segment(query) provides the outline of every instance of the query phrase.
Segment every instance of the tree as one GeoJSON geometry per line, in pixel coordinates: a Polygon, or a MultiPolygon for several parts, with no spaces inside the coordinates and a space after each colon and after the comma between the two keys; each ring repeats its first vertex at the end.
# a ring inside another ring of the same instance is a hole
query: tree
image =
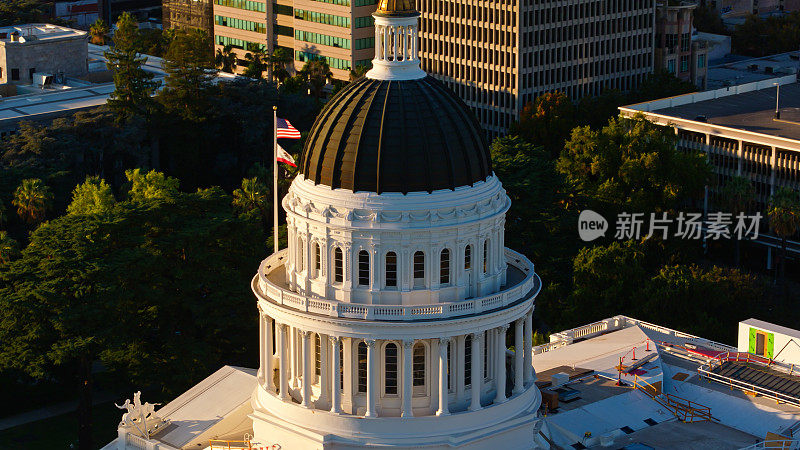
{"type": "Polygon", "coordinates": [[[99,45],[105,45],[106,37],[110,31],[108,25],[99,17],[90,27],[91,43],[99,45]]]}
{"type": "MultiPolygon", "coordinates": [[[[721,199],[724,207],[735,217],[739,213],[747,214],[750,210],[755,200],[755,189],[749,179],[739,176],[735,176],[730,179],[724,187],[721,193],[721,199]]],[[[738,268],[740,264],[741,243],[739,239],[734,238],[735,244],[735,264],[738,268]]]]}
{"type": "Polygon", "coordinates": [[[293,56],[291,50],[284,47],[277,47],[273,52],[269,59],[269,60],[272,65],[272,76],[278,79],[282,84],[290,75],[287,69],[287,65],[293,62],[293,56]]]}
{"type": "Polygon", "coordinates": [[[47,213],[52,208],[52,203],[53,195],[48,187],[43,183],[41,179],[24,179],[14,193],[14,197],[12,204],[17,207],[17,212],[21,219],[30,225],[35,225],[43,221],[47,213]]]}
{"type": "Polygon", "coordinates": [[[176,390],[216,369],[224,357],[243,363],[256,355],[246,349],[255,337],[257,328],[247,287],[251,272],[242,268],[257,267],[263,241],[256,226],[233,216],[229,196],[217,188],[178,196],[172,201],[119,202],[107,214],[62,216],[45,224],[32,233],[30,242],[19,258],[0,267],[0,348],[0,368],[19,370],[41,380],[50,380],[61,374],[71,374],[80,397],[78,411],[80,449],[97,448],[91,443],[92,365],[97,360],[112,370],[121,371],[135,384],[164,386],[166,392],[176,390]]]}
{"type": "Polygon", "coordinates": [[[316,99],[320,99],[322,95],[322,90],[332,77],[332,73],[327,63],[323,57],[319,59],[311,60],[305,63],[300,73],[304,78],[312,94],[316,99]]]}
{"type": "Polygon", "coordinates": [[[18,244],[14,239],[10,237],[7,231],[0,231],[0,266],[8,263],[15,259],[19,256],[19,248],[18,244]]]}
{"type": "Polygon", "coordinates": [[[75,187],[72,193],[72,201],[67,208],[67,214],[96,214],[106,212],[111,209],[115,202],[113,194],[109,185],[103,180],[96,176],[91,176],[86,178],[85,182],[75,187]]]}
{"type": "Polygon", "coordinates": [[[584,126],[574,129],[557,164],[558,169],[579,193],[594,202],[634,211],[666,211],[675,209],[682,201],[699,196],[711,174],[710,166],[702,153],[688,153],[677,150],[674,132],[669,128],[656,125],[640,115],[634,118],[614,118],[598,132],[584,126]]]}
{"type": "Polygon", "coordinates": [[[229,44],[220,49],[218,49],[215,56],[215,66],[219,69],[224,72],[230,73],[234,73],[237,63],[237,57],[233,50],[233,46],[229,44]]]}
{"type": "Polygon", "coordinates": [[[243,72],[243,76],[255,79],[262,79],[264,71],[266,71],[268,67],[268,58],[263,52],[248,52],[245,56],[245,60],[247,64],[243,72]]]}
{"type": "Polygon", "coordinates": [[[265,235],[268,235],[270,231],[269,216],[269,189],[256,177],[251,178],[246,178],[242,180],[241,187],[233,191],[233,207],[244,213],[248,213],[255,210],[259,214],[264,230],[265,235]]]}
{"type": "Polygon", "coordinates": [[[205,92],[216,73],[214,67],[213,54],[208,51],[210,39],[205,31],[197,29],[175,30],[175,35],[164,57],[164,69],[167,73],[165,80],[165,87],[159,95],[160,102],[172,113],[178,113],[183,117],[193,121],[197,121],[205,117],[208,112],[205,92]]]}
{"type": "Polygon", "coordinates": [[[33,23],[41,21],[45,12],[44,8],[45,4],[38,0],[3,0],[0,4],[0,26],[6,26],[23,24],[28,23],[33,23]]]}
{"type": "Polygon", "coordinates": [[[679,79],[674,75],[662,69],[648,75],[642,82],[638,88],[629,95],[628,102],[633,103],[643,102],[685,94],[697,91],[697,86],[690,82],[679,79]]]}
{"type": "Polygon", "coordinates": [[[123,122],[130,120],[133,116],[145,115],[152,110],[154,104],[152,98],[160,82],[153,81],[154,75],[141,68],[147,59],[139,54],[139,33],[138,24],[132,15],[124,11],[119,17],[113,39],[113,46],[104,54],[107,60],[107,68],[113,72],[115,88],[108,101],[108,105],[117,115],[119,120],[123,122]]]}
{"type": "Polygon", "coordinates": [[[785,287],[785,271],[787,247],[787,238],[793,236],[800,228],[800,198],[798,198],[798,193],[790,188],[782,187],[777,190],[769,199],[767,212],[767,216],[770,222],[771,227],[777,236],[781,238],[781,253],[780,276],[782,282],[785,287]]]}
{"type": "Polygon", "coordinates": [[[0,227],[3,227],[7,222],[8,221],[7,210],[3,202],[1,200],[0,202],[0,227]]]}
{"type": "Polygon", "coordinates": [[[352,69],[350,70],[349,79],[350,82],[356,81],[366,75],[366,73],[370,70],[369,67],[362,65],[357,65],[352,69]]]}
{"type": "Polygon", "coordinates": [[[697,5],[699,6],[693,10],[693,26],[700,32],[704,32],[716,34],[729,34],[728,30],[725,27],[720,14],[716,9],[709,5],[697,5]]]}
{"type": "Polygon", "coordinates": [[[566,140],[575,124],[575,109],[569,98],[561,92],[543,94],[537,97],[533,103],[529,103],[521,110],[519,121],[512,124],[510,133],[520,136],[534,145],[543,146],[553,159],[557,158],[563,149],[566,140]]]}
{"type": "Polygon", "coordinates": [[[158,199],[165,200],[175,198],[178,192],[179,180],[165,175],[163,173],[152,170],[144,174],[139,168],[131,170],[126,170],[125,174],[131,186],[128,193],[129,198],[134,201],[141,201],[158,199]]]}

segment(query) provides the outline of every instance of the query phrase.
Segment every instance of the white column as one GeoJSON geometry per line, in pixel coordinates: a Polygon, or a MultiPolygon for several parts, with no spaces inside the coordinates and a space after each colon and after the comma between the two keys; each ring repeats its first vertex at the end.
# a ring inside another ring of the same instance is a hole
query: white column
{"type": "Polygon", "coordinates": [[[524,362],[525,372],[524,370],[525,383],[531,383],[533,378],[532,355],[533,340],[532,321],[533,308],[527,314],[526,312],[524,329],[525,337],[524,362]]]}
{"type": "Polygon", "coordinates": [[[260,385],[265,386],[267,377],[266,375],[267,371],[266,364],[266,324],[265,315],[259,310],[259,360],[258,381],[260,385]]]}
{"type": "Polygon", "coordinates": [[[276,324],[277,336],[277,348],[279,360],[279,382],[280,398],[284,401],[290,401],[288,382],[287,378],[289,361],[286,348],[286,326],[283,324],[276,324]]]}
{"type": "Polygon", "coordinates": [[[376,373],[378,370],[376,346],[376,340],[365,340],[367,347],[367,403],[365,417],[368,418],[372,418],[377,417],[376,404],[377,392],[376,373]]]}
{"type": "Polygon", "coordinates": [[[397,61],[400,55],[398,39],[399,31],[398,26],[393,26],[392,28],[393,34],[392,39],[393,37],[393,50],[394,60],[397,61]]]}
{"type": "Polygon", "coordinates": [[[413,417],[412,405],[413,391],[413,366],[412,362],[414,340],[408,340],[403,342],[403,361],[402,384],[402,408],[401,417],[413,417]]]}
{"type": "Polygon", "coordinates": [[[265,355],[266,368],[264,374],[266,378],[266,387],[268,391],[274,391],[275,388],[274,383],[273,354],[273,329],[272,325],[275,320],[266,315],[265,328],[266,326],[266,342],[265,344],[266,348],[264,353],[265,355]]]}
{"type": "Polygon", "coordinates": [[[378,25],[375,25],[375,37],[376,47],[375,58],[379,60],[383,59],[382,58],[381,53],[382,53],[380,36],[381,38],[381,32],[382,26],[378,25]]]}
{"type": "Polygon", "coordinates": [[[495,379],[497,388],[495,400],[495,403],[502,403],[506,401],[506,367],[505,363],[506,355],[505,336],[508,325],[506,324],[496,329],[496,364],[495,379]]]}
{"type": "Polygon", "coordinates": [[[448,371],[447,350],[449,338],[440,338],[439,343],[439,384],[438,388],[439,398],[439,408],[436,413],[437,416],[445,415],[449,415],[448,400],[448,371]]]}
{"type": "Polygon", "coordinates": [[[481,409],[481,395],[483,380],[483,360],[482,353],[484,336],[484,332],[472,333],[471,366],[471,385],[472,393],[470,409],[472,411],[476,411],[481,409]]]}
{"type": "Polygon", "coordinates": [[[332,355],[332,369],[330,372],[333,374],[331,380],[331,390],[332,394],[331,407],[330,411],[333,413],[338,414],[342,413],[341,404],[341,386],[340,381],[341,377],[340,370],[340,358],[341,338],[333,336],[331,336],[330,339],[332,355]]]}
{"type": "Polygon", "coordinates": [[[327,345],[328,337],[329,336],[320,334],[319,344],[320,346],[320,362],[321,366],[319,383],[320,387],[320,397],[321,403],[325,403],[329,401],[330,395],[330,384],[331,378],[329,374],[330,362],[329,352],[330,346],[327,345]]]}
{"type": "Polygon", "coordinates": [[[513,392],[515,395],[524,392],[524,358],[523,356],[524,352],[523,331],[525,318],[521,318],[515,321],[515,352],[514,385],[513,392]]]}
{"type": "Polygon", "coordinates": [[[466,359],[465,350],[465,345],[466,335],[459,335],[454,340],[456,353],[455,358],[451,358],[454,367],[450,370],[455,370],[456,401],[460,402],[464,399],[465,389],[465,363],[466,359]]]}
{"type": "Polygon", "coordinates": [[[302,400],[301,405],[307,408],[311,408],[311,386],[312,370],[310,370],[309,357],[310,339],[310,331],[301,331],[302,353],[301,355],[302,359],[302,400]]]}
{"type": "Polygon", "coordinates": [[[294,390],[298,388],[298,366],[297,366],[299,350],[297,335],[297,329],[293,327],[289,327],[289,345],[288,352],[291,360],[289,366],[290,372],[289,377],[291,382],[291,386],[294,390]]]}
{"type": "Polygon", "coordinates": [[[390,28],[385,26],[381,28],[383,28],[383,59],[387,61],[390,56],[389,41],[389,38],[390,28]]]}

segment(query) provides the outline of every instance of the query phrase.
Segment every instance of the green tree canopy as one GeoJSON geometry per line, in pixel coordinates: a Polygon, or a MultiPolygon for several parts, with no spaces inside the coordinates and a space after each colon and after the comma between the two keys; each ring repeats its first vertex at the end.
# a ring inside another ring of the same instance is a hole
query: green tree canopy
{"type": "Polygon", "coordinates": [[[220,49],[217,49],[214,62],[216,67],[223,72],[232,73],[235,71],[237,64],[237,57],[233,50],[233,46],[229,44],[220,49]]]}
{"type": "Polygon", "coordinates": [[[597,131],[584,127],[575,128],[557,164],[558,170],[563,173],[579,193],[596,202],[639,212],[673,210],[683,200],[699,196],[711,173],[705,156],[699,153],[687,153],[676,150],[674,132],[669,128],[656,125],[641,116],[634,118],[615,118],[610,120],[608,125],[597,131]]]}
{"type": "Polygon", "coordinates": [[[99,45],[105,45],[106,37],[110,31],[108,25],[101,19],[103,18],[99,18],[94,22],[92,24],[89,30],[91,38],[91,43],[99,45]]]}
{"type": "Polygon", "coordinates": [[[552,158],[557,158],[563,149],[566,140],[575,124],[575,109],[569,98],[561,92],[541,94],[533,103],[529,103],[521,110],[519,121],[512,124],[510,131],[511,134],[520,136],[534,145],[543,146],[552,158]]]}
{"type": "Polygon", "coordinates": [[[96,176],[86,177],[85,182],[75,187],[72,193],[72,200],[67,209],[67,214],[95,214],[107,212],[111,209],[115,202],[111,187],[103,180],[96,176]]]}
{"type": "Polygon", "coordinates": [[[164,57],[164,69],[167,74],[165,81],[165,87],[159,95],[159,99],[169,112],[194,121],[200,120],[208,116],[207,99],[205,94],[210,82],[216,74],[213,55],[209,50],[210,44],[210,38],[204,30],[193,29],[177,30],[164,57]]]}
{"type": "Polygon", "coordinates": [[[236,218],[230,205],[231,198],[218,188],[179,195],[168,202],[157,200],[119,202],[103,215],[67,215],[47,222],[32,233],[30,242],[19,258],[0,266],[0,337],[0,369],[16,369],[43,380],[68,371],[74,374],[80,396],[80,448],[93,448],[89,434],[93,361],[99,360],[137,384],[182,389],[225,363],[244,363],[256,355],[249,351],[257,331],[249,282],[264,246],[257,224],[236,218]]]}
{"type": "Polygon", "coordinates": [[[0,265],[6,264],[15,259],[19,256],[19,245],[14,239],[10,237],[7,231],[0,231],[0,265]]]}
{"type": "Polygon", "coordinates": [[[0,26],[6,26],[23,24],[28,23],[33,23],[41,21],[45,13],[46,4],[38,0],[3,0],[0,4],[0,26]]]}
{"type": "Polygon", "coordinates": [[[328,64],[324,58],[310,60],[305,63],[300,73],[304,78],[314,97],[318,99],[321,98],[323,89],[333,76],[328,64]]]}
{"type": "Polygon", "coordinates": [[[781,261],[781,279],[784,280],[785,276],[786,255],[787,239],[795,234],[800,228],[800,197],[797,192],[787,187],[781,187],[770,197],[767,209],[767,215],[772,229],[782,242],[781,261]]]}
{"type": "Polygon", "coordinates": [[[269,215],[270,206],[269,197],[269,189],[256,177],[243,179],[241,187],[233,191],[233,206],[241,212],[246,214],[256,210],[261,220],[265,235],[268,235],[270,230],[269,215]]]}
{"type": "Polygon", "coordinates": [[[130,188],[128,192],[129,198],[134,201],[141,201],[157,199],[166,200],[174,198],[177,196],[179,185],[179,180],[165,175],[164,173],[150,170],[147,174],[138,169],[127,170],[125,174],[130,184],[130,188]]]}

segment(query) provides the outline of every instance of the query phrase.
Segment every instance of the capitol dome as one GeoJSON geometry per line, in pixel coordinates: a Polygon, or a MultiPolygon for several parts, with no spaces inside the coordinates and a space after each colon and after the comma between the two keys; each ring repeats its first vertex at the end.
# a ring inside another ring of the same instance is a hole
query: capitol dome
{"type": "Polygon", "coordinates": [[[318,184],[355,191],[396,192],[432,191],[442,189],[453,189],[486,180],[492,173],[490,156],[486,139],[474,115],[456,95],[436,79],[427,76],[419,79],[407,80],[384,80],[365,77],[350,84],[326,105],[311,130],[302,155],[300,170],[304,177],[318,184]]]}
{"type": "Polygon", "coordinates": [[[536,432],[541,398],[532,364],[533,310],[542,283],[526,256],[505,247],[505,217],[511,202],[494,172],[484,134],[464,103],[421,69],[417,48],[419,15],[409,0],[381,0],[375,15],[375,60],[366,77],[350,84],[326,105],[308,134],[298,173],[280,204],[286,213],[287,247],[263,260],[252,282],[260,317],[258,385],[251,396],[254,442],[290,449],[362,449],[378,447],[395,449],[476,449],[499,443],[509,449],[525,449],[545,445],[536,432]],[[516,351],[509,350],[506,339],[511,338],[516,351]]]}

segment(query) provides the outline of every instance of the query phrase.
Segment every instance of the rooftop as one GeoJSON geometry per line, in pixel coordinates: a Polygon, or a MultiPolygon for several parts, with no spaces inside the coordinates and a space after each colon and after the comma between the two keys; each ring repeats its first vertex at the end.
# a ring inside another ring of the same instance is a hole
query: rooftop
{"type": "Polygon", "coordinates": [[[44,23],[33,23],[28,24],[4,27],[0,27],[0,45],[6,45],[13,42],[13,36],[15,32],[18,37],[17,42],[22,43],[34,41],[56,40],[67,38],[86,37],[88,32],[61,26],[44,23]]]}
{"type": "Polygon", "coordinates": [[[616,316],[605,320],[551,335],[551,343],[534,348],[533,363],[544,392],[548,389],[545,378],[554,371],[562,370],[575,375],[561,388],[573,394],[566,402],[559,400],[557,410],[548,412],[542,430],[551,441],[563,448],[586,448],[601,445],[616,448],[678,448],[701,449],[747,447],[765,439],[771,433],[786,436],[796,435],[800,426],[800,408],[742,392],[701,378],[698,369],[721,353],[737,351],[734,347],[627,317],[616,316]],[[697,408],[707,408],[713,420],[681,421],[663,402],[668,397],[697,408]],[[648,386],[661,392],[657,397],[648,394],[648,386]],[[626,386],[617,386],[616,380],[620,376],[626,386]],[[616,368],[622,358],[623,374],[616,368]]]}
{"type": "Polygon", "coordinates": [[[800,86],[794,74],[788,76],[709,91],[699,92],[620,107],[621,114],[629,116],[643,112],[647,118],[656,122],[667,125],[672,124],[693,131],[708,132],[729,137],[734,133],[747,135],[746,140],[767,145],[776,145],[783,148],[796,148],[800,142],[800,86]],[[776,92],[775,82],[780,84],[780,119],[775,118],[776,92]]]}
{"type": "Polygon", "coordinates": [[[716,64],[709,67],[707,73],[708,89],[715,89],[747,83],[771,79],[797,73],[800,69],[800,52],[794,51],[757,58],[748,58],[735,55],[729,55],[722,60],[711,62],[716,64]]]}

